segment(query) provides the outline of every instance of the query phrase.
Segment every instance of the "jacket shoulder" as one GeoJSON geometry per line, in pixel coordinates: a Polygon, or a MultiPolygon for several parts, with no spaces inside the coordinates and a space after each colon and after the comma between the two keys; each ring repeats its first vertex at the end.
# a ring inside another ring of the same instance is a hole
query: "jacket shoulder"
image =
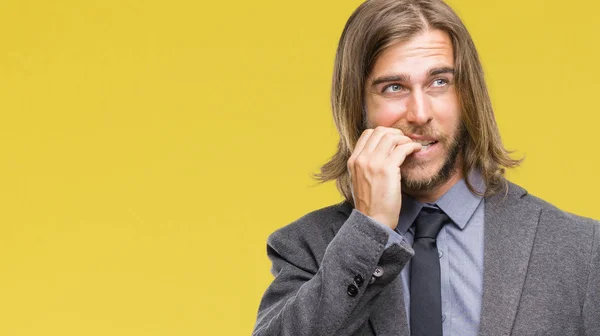
{"type": "Polygon", "coordinates": [[[600,222],[594,219],[582,216],[565,211],[550,203],[534,195],[529,193],[523,188],[509,181],[507,196],[514,199],[517,198],[521,206],[534,210],[538,210],[541,214],[540,223],[546,223],[562,225],[567,223],[567,228],[571,229],[582,229],[586,232],[592,231],[600,229],[600,222]]]}

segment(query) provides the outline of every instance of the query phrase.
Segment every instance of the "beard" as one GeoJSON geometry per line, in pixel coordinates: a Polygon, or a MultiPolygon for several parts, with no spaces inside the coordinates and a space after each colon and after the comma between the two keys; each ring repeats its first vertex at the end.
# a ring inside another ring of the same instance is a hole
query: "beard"
{"type": "MultiPolygon", "coordinates": [[[[442,166],[435,172],[431,176],[419,179],[410,177],[411,174],[402,174],[402,189],[408,191],[426,192],[434,190],[448,181],[456,172],[458,168],[457,163],[459,157],[462,152],[463,147],[466,142],[466,130],[462,122],[458,126],[453,138],[442,137],[438,137],[438,143],[444,147],[445,157],[442,166]]],[[[411,160],[410,155],[402,165],[401,169],[412,171],[427,169],[426,164],[411,160]]],[[[426,135],[433,135],[430,129],[426,130],[412,129],[408,133],[426,135]]],[[[408,130],[400,129],[404,132],[408,130]]]]}

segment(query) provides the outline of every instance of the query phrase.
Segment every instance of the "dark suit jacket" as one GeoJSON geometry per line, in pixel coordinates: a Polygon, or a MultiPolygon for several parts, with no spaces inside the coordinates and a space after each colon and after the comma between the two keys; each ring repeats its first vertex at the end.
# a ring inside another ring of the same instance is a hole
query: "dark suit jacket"
{"type": "MultiPolygon", "coordinates": [[[[272,272],[276,277],[266,291],[260,305],[254,335],[409,335],[406,318],[402,287],[399,273],[414,253],[410,245],[396,243],[385,249],[388,235],[383,228],[366,223],[366,217],[345,203],[317,210],[274,232],[268,239],[267,252],[273,264],[272,272]],[[348,288],[358,274],[366,280],[355,296],[348,294],[348,288]],[[378,265],[384,270],[384,274],[372,283],[368,281],[378,265]]],[[[508,192],[485,198],[484,285],[480,328],[479,335],[600,335],[600,226],[597,221],[568,214],[529,194],[519,186],[509,183],[508,192]]]]}

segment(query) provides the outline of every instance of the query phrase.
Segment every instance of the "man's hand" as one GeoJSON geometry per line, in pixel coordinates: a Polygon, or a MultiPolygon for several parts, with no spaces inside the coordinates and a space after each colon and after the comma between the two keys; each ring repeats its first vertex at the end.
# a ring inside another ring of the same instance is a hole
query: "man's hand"
{"type": "Polygon", "coordinates": [[[356,209],[364,214],[393,229],[397,226],[401,205],[401,175],[400,166],[409,154],[420,151],[422,146],[406,136],[398,129],[378,126],[375,130],[371,129],[365,130],[360,137],[352,154],[347,163],[352,182],[353,196],[356,209]]]}

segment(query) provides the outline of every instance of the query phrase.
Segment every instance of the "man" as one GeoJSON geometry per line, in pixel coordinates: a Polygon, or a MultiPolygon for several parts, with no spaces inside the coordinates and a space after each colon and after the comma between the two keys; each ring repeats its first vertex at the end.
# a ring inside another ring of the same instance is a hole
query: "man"
{"type": "Polygon", "coordinates": [[[336,55],[332,95],[333,114],[340,136],[337,154],[321,169],[321,181],[335,180],[346,202],[312,212],[269,236],[267,252],[272,262],[275,279],[266,291],[260,306],[253,335],[600,335],[600,226],[596,221],[565,213],[504,179],[504,169],[517,166],[520,162],[509,157],[500,139],[478,56],[469,33],[454,12],[440,0],[371,0],[362,4],[350,17],[343,32],[336,55]]]}

